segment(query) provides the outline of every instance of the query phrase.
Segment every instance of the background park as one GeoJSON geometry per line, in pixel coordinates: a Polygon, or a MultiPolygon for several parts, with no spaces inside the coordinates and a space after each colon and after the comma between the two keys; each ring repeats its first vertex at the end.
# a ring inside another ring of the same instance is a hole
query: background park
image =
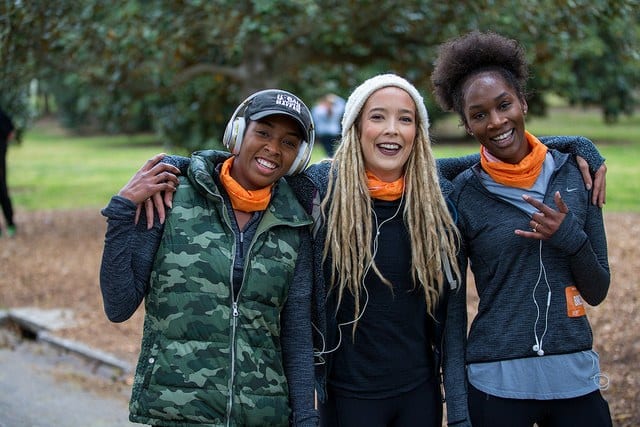
{"type": "MultiPolygon", "coordinates": [[[[242,1],[119,1],[115,2],[54,0],[43,2],[4,1],[0,6],[0,105],[21,128],[19,139],[10,145],[7,161],[9,187],[16,212],[17,236],[0,238],[0,309],[21,307],[64,308],[73,310],[75,325],[57,332],[61,337],[82,342],[135,364],[142,327],[142,308],[125,324],[110,324],[103,313],[97,278],[106,223],[98,212],[148,158],[158,152],[185,154],[200,148],[217,148],[227,119],[238,103],[254,90],[278,86],[300,95],[310,105],[327,91],[346,97],[359,82],[378,72],[395,72],[412,80],[425,96],[432,121],[432,137],[437,158],[478,152],[453,117],[442,112],[431,102],[429,78],[438,43],[473,29],[492,30],[516,38],[525,45],[531,64],[528,130],[537,135],[583,135],[593,140],[605,158],[608,169],[605,212],[612,283],[608,298],[599,306],[588,309],[607,387],[603,392],[610,403],[615,426],[640,426],[640,374],[640,332],[635,324],[640,297],[640,123],[638,100],[640,92],[640,6],[636,0],[431,2],[425,1],[359,1],[339,2],[306,0],[242,1]]],[[[127,380],[114,379],[105,388],[129,388],[127,380]]],[[[312,162],[326,156],[318,144],[312,162]]]]}

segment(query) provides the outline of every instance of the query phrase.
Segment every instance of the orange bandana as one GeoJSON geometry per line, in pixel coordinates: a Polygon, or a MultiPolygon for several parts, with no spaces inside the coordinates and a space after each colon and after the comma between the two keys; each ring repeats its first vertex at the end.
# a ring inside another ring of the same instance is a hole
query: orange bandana
{"type": "Polygon", "coordinates": [[[494,157],[482,146],[480,151],[482,168],[490,175],[493,180],[500,184],[507,186],[528,189],[532,187],[541,172],[547,151],[547,147],[543,144],[533,135],[525,130],[525,137],[531,149],[530,153],[525,156],[518,164],[512,164],[500,161],[494,157]]]}
{"type": "Polygon", "coordinates": [[[230,171],[234,158],[230,156],[222,165],[220,172],[220,179],[230,198],[233,209],[244,212],[249,212],[262,211],[266,209],[270,201],[273,184],[264,188],[250,191],[246,190],[231,176],[230,171]]]}
{"type": "Polygon", "coordinates": [[[370,194],[372,198],[388,201],[393,201],[398,199],[402,196],[404,189],[404,176],[393,182],[386,182],[382,181],[371,172],[367,171],[366,173],[367,177],[367,183],[370,194]]]}

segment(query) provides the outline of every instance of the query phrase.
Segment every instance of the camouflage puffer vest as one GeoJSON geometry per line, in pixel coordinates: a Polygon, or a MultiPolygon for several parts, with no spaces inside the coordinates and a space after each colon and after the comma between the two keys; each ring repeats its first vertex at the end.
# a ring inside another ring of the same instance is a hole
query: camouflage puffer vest
{"type": "Polygon", "coordinates": [[[290,411],[280,343],[280,313],[287,298],[288,284],[292,281],[300,241],[299,228],[311,223],[289,186],[281,180],[269,206],[264,213],[246,259],[244,279],[237,302],[233,301],[231,277],[236,246],[227,209],[212,177],[215,165],[227,156],[217,152],[204,152],[193,157],[188,179],[183,176],[174,197],[173,208],[167,218],[151,276],[150,290],[145,299],[146,313],[141,353],[136,372],[130,406],[131,420],[154,425],[177,426],[288,426],[290,411]]]}

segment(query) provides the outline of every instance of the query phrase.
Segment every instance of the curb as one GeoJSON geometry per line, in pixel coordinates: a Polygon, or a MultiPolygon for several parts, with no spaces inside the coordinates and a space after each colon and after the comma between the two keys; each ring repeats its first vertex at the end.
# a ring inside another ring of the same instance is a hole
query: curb
{"type": "Polygon", "coordinates": [[[94,364],[96,368],[105,367],[120,379],[124,379],[129,374],[133,371],[132,366],[128,363],[108,353],[90,347],[84,344],[74,341],[58,337],[49,332],[49,327],[36,319],[31,315],[25,314],[22,309],[11,309],[7,310],[0,310],[0,326],[3,326],[7,323],[13,323],[24,333],[28,336],[32,336],[37,341],[49,344],[81,357],[94,364]]]}

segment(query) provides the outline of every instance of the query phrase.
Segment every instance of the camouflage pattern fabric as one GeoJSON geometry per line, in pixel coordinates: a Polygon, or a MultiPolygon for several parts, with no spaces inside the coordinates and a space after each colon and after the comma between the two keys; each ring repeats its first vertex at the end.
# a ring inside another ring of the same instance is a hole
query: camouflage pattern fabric
{"type": "Polygon", "coordinates": [[[152,273],[150,290],[145,299],[146,312],[142,348],[136,372],[130,406],[130,420],[155,425],[178,426],[199,425],[288,426],[290,413],[287,384],[283,367],[280,340],[280,315],[294,271],[300,239],[297,227],[308,226],[311,222],[297,202],[289,186],[281,180],[269,207],[264,214],[250,248],[237,306],[233,302],[231,279],[236,242],[226,208],[211,175],[216,163],[225,159],[217,152],[203,152],[193,156],[188,178],[183,177],[174,198],[173,207],[165,223],[164,234],[157,253],[152,273]]]}

